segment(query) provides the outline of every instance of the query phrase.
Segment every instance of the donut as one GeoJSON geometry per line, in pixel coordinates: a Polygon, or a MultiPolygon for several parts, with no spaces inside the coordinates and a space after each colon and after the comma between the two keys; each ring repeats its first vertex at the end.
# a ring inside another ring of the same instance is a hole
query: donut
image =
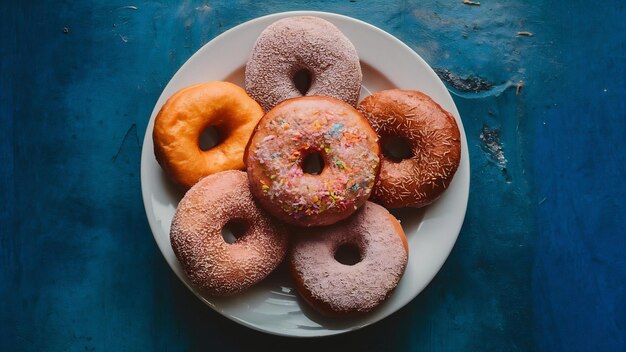
{"type": "Polygon", "coordinates": [[[261,206],[268,212],[280,220],[294,225],[309,226],[330,225],[349,216],[369,198],[379,170],[380,150],[376,133],[357,110],[342,101],[328,97],[301,97],[284,101],[269,112],[261,119],[249,143],[244,157],[252,191],[261,206]],[[324,165],[319,175],[306,170],[306,161],[317,156],[324,165]]]}
{"type": "Polygon", "coordinates": [[[289,256],[289,268],[297,291],[304,301],[321,313],[332,316],[346,316],[370,311],[387,299],[399,282],[406,268],[408,259],[408,244],[404,233],[398,221],[383,207],[370,201],[352,217],[329,227],[304,229],[304,233],[292,237],[292,246],[289,256]],[[339,251],[347,248],[357,252],[352,262],[342,263],[336,258],[339,251]]]}
{"type": "Polygon", "coordinates": [[[245,88],[249,95],[260,103],[267,112],[285,99],[303,96],[330,96],[356,106],[360,93],[362,74],[358,56],[354,45],[331,23],[318,17],[299,16],[281,19],[267,27],[257,39],[245,68],[245,88]],[[302,73],[311,80],[307,91],[302,93],[295,84],[294,77],[302,73]]]}
{"type": "Polygon", "coordinates": [[[270,217],[255,205],[249,188],[246,174],[242,171],[230,170],[207,176],[200,181],[187,192],[179,204],[171,224],[170,237],[172,248],[191,284],[205,294],[217,296],[223,296],[235,294],[253,285],[263,279],[280,264],[287,252],[287,233],[285,227],[270,217]],[[222,229],[228,224],[235,224],[241,226],[243,234],[232,243],[226,243],[222,235],[222,229]]]}
{"type": "Polygon", "coordinates": [[[154,122],[153,139],[155,156],[160,165],[173,180],[186,189],[190,188],[203,177],[222,171],[236,169],[244,169],[243,152],[255,126],[263,115],[263,109],[241,88],[229,82],[210,82],[194,85],[180,90],[170,97],[160,110],[154,122]],[[200,145],[201,134],[209,127],[216,128],[221,140],[218,144],[207,150],[203,150],[200,145]]]}
{"type": "Polygon", "coordinates": [[[410,90],[391,89],[375,93],[367,97],[359,104],[358,109],[369,121],[380,137],[383,150],[379,179],[373,191],[373,200],[388,208],[413,207],[423,207],[435,201],[448,187],[459,165],[461,152],[459,128],[453,116],[428,96],[418,91],[410,90]],[[399,160],[385,151],[385,142],[398,138],[406,143],[411,153],[405,159],[399,160]]]}

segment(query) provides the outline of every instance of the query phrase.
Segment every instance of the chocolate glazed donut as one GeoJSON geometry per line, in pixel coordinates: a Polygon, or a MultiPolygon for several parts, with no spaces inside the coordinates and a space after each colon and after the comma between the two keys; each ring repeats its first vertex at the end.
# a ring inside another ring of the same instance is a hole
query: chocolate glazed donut
{"type": "Polygon", "coordinates": [[[448,187],[459,165],[461,153],[460,132],[453,116],[421,91],[392,89],[379,92],[365,98],[359,105],[358,109],[368,120],[381,139],[381,143],[385,152],[385,145],[392,139],[404,141],[410,150],[409,155],[400,161],[387,153],[383,154],[378,182],[373,191],[373,200],[388,208],[413,207],[422,207],[435,201],[448,187]]]}
{"type": "Polygon", "coordinates": [[[300,16],[282,19],[268,26],[257,39],[250,58],[246,65],[245,86],[247,93],[258,102],[267,112],[283,100],[303,96],[331,96],[356,107],[359,96],[362,80],[362,74],[358,56],[354,45],[332,24],[320,18],[308,16],[300,16]],[[305,92],[301,92],[294,81],[294,76],[303,73],[310,76],[310,85],[305,92]]]}

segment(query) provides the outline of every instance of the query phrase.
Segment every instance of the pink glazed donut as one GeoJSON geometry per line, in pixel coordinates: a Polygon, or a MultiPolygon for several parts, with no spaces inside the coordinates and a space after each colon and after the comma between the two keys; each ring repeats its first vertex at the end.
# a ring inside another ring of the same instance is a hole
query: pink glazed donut
{"type": "Polygon", "coordinates": [[[235,294],[262,280],[279,265],[287,251],[287,234],[285,228],[266,214],[255,205],[248,184],[246,173],[241,171],[224,171],[203,178],[189,190],[179,204],[171,226],[170,235],[172,248],[192,285],[209,295],[222,296],[235,294]],[[232,243],[227,243],[222,236],[222,228],[228,223],[234,222],[241,226],[243,234],[232,243]]]}
{"type": "Polygon", "coordinates": [[[260,35],[255,44],[245,72],[245,86],[247,93],[259,103],[267,112],[283,100],[303,96],[331,96],[356,107],[359,96],[362,80],[361,68],[355,47],[333,24],[320,18],[308,16],[300,16],[282,19],[268,26],[260,35]],[[303,71],[310,76],[310,85],[304,94],[295,86],[294,77],[303,71]]]}
{"type": "Polygon", "coordinates": [[[328,97],[315,96],[295,98],[284,101],[269,112],[260,121],[243,154],[252,192],[261,207],[281,221],[300,226],[318,226],[329,225],[348,217],[366,202],[374,186],[379,169],[380,151],[377,135],[362,115],[351,106],[339,100],[328,97]],[[306,172],[306,161],[315,156],[322,158],[324,166],[318,175],[306,172]]]}
{"type": "Polygon", "coordinates": [[[304,300],[314,308],[324,314],[331,316],[346,316],[370,311],[387,299],[398,284],[405,270],[408,259],[408,244],[404,233],[398,221],[384,207],[368,201],[365,206],[352,217],[329,227],[305,229],[303,234],[294,237],[290,258],[290,269],[297,291],[304,300]],[[352,263],[342,264],[337,256],[339,251],[351,248],[355,253],[352,263]]]}

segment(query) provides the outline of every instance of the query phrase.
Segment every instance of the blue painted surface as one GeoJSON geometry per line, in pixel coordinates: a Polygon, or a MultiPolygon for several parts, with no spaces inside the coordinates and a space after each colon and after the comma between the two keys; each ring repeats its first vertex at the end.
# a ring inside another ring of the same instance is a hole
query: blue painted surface
{"type": "Polygon", "coordinates": [[[341,345],[363,350],[516,351],[521,350],[626,351],[626,266],[625,262],[626,166],[626,14],[624,1],[585,2],[581,1],[482,1],[481,6],[462,5],[462,1],[290,1],[193,1],[82,2],[6,3],[0,15],[0,214],[0,350],[234,350],[266,347],[331,349],[341,345]],[[365,20],[398,36],[435,67],[472,82],[487,81],[493,86],[475,94],[450,86],[465,124],[472,164],[470,204],[460,239],[441,272],[421,295],[399,312],[374,326],[342,336],[306,341],[266,336],[230,322],[199,302],[172,274],[154,243],[142,207],[139,177],[140,141],[153,106],[165,84],[182,63],[202,45],[228,28],[264,14],[297,9],[312,9],[341,13],[365,20]],[[514,84],[523,79],[522,94],[516,95],[514,84]],[[516,36],[517,31],[533,31],[533,37],[516,36]]]}

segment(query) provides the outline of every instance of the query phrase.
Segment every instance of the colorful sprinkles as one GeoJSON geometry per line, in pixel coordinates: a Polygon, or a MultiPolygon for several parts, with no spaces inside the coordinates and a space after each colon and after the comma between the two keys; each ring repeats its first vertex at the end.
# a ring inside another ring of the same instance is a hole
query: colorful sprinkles
{"type": "Polygon", "coordinates": [[[373,187],[379,163],[376,133],[362,129],[360,120],[355,115],[317,109],[313,111],[300,111],[280,115],[276,118],[263,120],[258,130],[262,134],[254,146],[250,159],[258,164],[263,172],[265,181],[261,181],[261,189],[266,196],[288,215],[297,220],[304,217],[317,216],[330,211],[341,212],[348,209],[353,210],[362,204],[369,196],[373,187]],[[319,175],[305,174],[301,167],[303,159],[311,150],[321,153],[325,163],[323,172],[319,175]]]}

